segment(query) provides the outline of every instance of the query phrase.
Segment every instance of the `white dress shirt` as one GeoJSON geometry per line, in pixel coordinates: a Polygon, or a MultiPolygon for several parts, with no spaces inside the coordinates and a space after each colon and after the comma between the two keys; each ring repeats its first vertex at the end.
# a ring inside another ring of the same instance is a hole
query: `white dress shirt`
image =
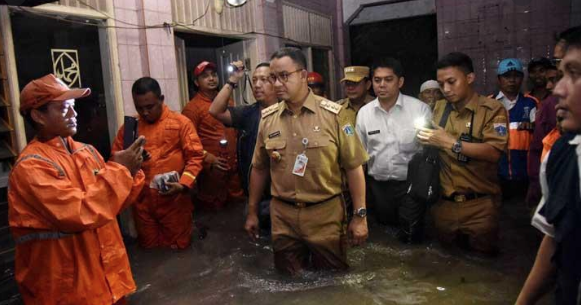
{"type": "Polygon", "coordinates": [[[415,129],[414,122],[417,118],[423,117],[429,122],[432,118],[432,112],[428,105],[415,98],[400,93],[395,105],[388,111],[384,110],[381,106],[377,98],[362,107],[357,116],[356,130],[370,158],[368,162],[368,174],[376,180],[381,181],[393,180],[402,181],[407,179],[408,164],[415,153],[419,151],[421,147],[416,137],[417,130],[415,129]]]}
{"type": "MultiPolygon", "coordinates": [[[[549,194],[548,184],[546,174],[546,169],[547,163],[550,153],[550,151],[542,162],[539,175],[541,185],[541,189],[543,196],[536,210],[532,220],[532,225],[544,234],[554,238],[554,226],[548,223],[543,215],[542,216],[539,212],[544,205],[546,200],[545,199],[549,194]]],[[[576,145],[576,151],[578,166],[579,177],[581,177],[581,135],[578,135],[570,141],[569,140],[569,144],[576,145]]],[[[580,191],[581,189],[581,178],[580,180],[580,191]]]]}

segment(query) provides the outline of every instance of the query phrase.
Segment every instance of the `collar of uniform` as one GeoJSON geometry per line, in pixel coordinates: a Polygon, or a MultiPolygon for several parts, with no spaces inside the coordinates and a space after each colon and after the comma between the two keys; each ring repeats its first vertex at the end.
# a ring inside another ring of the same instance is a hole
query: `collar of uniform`
{"type": "MultiPolygon", "coordinates": [[[[400,91],[398,94],[398,97],[394,106],[398,106],[398,107],[402,108],[404,107],[404,103],[403,101],[404,97],[402,93],[400,91]]],[[[375,107],[385,112],[386,111],[382,108],[378,98],[376,98],[370,103],[374,103],[374,107],[375,107]]],[[[390,111],[395,108],[393,106],[390,110],[390,111]]]]}
{"type": "Polygon", "coordinates": [[[171,111],[170,110],[168,106],[164,103],[163,105],[162,103],[162,113],[158,121],[161,121],[165,119],[169,116],[171,111]]]}
{"type": "Polygon", "coordinates": [[[569,141],[569,144],[574,145],[580,145],[581,143],[581,135],[576,135],[573,139],[569,141]]]}
{"type": "Polygon", "coordinates": [[[466,109],[474,113],[478,106],[480,98],[480,95],[478,94],[474,94],[472,98],[468,104],[463,108],[466,109]]]}
{"type": "Polygon", "coordinates": [[[68,151],[68,150],[65,146],[67,143],[72,152],[76,150],[75,143],[72,139],[71,137],[62,138],[62,137],[57,136],[50,140],[45,142],[39,142],[58,149],[61,150],[68,151]]]}
{"type": "Polygon", "coordinates": [[[211,103],[214,101],[211,99],[206,95],[200,91],[200,92],[196,93],[200,95],[201,100],[206,102],[211,103]]]}
{"type": "MultiPolygon", "coordinates": [[[[363,106],[375,100],[376,99],[372,96],[368,94],[367,93],[363,101],[363,106]]],[[[349,98],[345,98],[345,101],[347,101],[341,104],[345,105],[348,108],[355,109],[355,106],[354,108],[351,101],[349,98]]]]}
{"type": "MultiPolygon", "coordinates": [[[[309,92],[305,100],[301,109],[305,108],[314,113],[318,112],[317,111],[317,107],[315,96],[309,88],[309,92]]],[[[281,115],[286,112],[287,112],[292,115],[292,112],[288,107],[286,100],[283,104],[283,105],[282,109],[280,113],[281,115]]]]}
{"type": "Polygon", "coordinates": [[[514,102],[518,101],[518,98],[519,100],[521,93],[517,94],[516,99],[513,101],[509,99],[507,98],[509,97],[506,97],[502,91],[499,91],[498,95],[494,98],[497,100],[503,100],[501,99],[505,98],[509,100],[510,102],[514,102]]]}

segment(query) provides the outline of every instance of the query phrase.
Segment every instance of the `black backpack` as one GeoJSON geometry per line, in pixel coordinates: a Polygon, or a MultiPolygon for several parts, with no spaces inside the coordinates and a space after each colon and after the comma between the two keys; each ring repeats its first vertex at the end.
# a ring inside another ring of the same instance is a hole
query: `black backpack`
{"type": "MultiPolygon", "coordinates": [[[[407,181],[409,185],[408,190],[408,194],[415,200],[419,202],[426,202],[427,204],[431,204],[435,203],[439,200],[441,187],[440,184],[440,162],[439,150],[437,147],[425,146],[422,151],[418,152],[413,156],[408,165],[408,172],[407,181]]],[[[443,129],[445,127],[452,108],[451,104],[447,103],[447,104],[439,124],[443,129]]]]}

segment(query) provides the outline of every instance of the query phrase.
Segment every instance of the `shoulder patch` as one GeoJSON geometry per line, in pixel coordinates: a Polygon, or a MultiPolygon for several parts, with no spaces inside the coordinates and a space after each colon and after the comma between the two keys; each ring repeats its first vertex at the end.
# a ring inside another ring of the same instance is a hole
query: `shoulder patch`
{"type": "Polygon", "coordinates": [[[264,118],[274,113],[278,110],[280,103],[276,103],[276,104],[270,106],[266,108],[261,111],[261,118],[264,118]]]}
{"type": "Polygon", "coordinates": [[[326,100],[322,100],[320,103],[320,107],[331,112],[335,114],[337,114],[341,111],[342,107],[342,106],[334,102],[333,102],[326,100]]]}

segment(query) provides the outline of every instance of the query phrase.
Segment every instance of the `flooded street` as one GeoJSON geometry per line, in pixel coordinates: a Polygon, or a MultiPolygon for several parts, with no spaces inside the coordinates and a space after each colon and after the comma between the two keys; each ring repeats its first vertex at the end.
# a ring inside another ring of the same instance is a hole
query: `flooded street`
{"type": "MultiPolygon", "coordinates": [[[[243,231],[243,206],[236,206],[217,214],[196,215],[197,220],[209,227],[208,236],[203,240],[195,240],[192,247],[179,253],[168,250],[145,251],[134,245],[128,245],[133,272],[138,285],[138,291],[130,298],[131,304],[278,304],[337,304],[513,304],[533,262],[540,237],[529,224],[528,211],[521,205],[508,203],[503,208],[501,223],[501,254],[497,259],[484,258],[454,249],[443,249],[431,236],[420,246],[404,246],[397,241],[388,227],[374,225],[370,220],[370,239],[364,247],[351,249],[349,253],[351,272],[334,274],[322,273],[307,273],[295,278],[291,278],[277,274],[274,269],[271,248],[267,239],[263,239],[258,243],[251,243],[243,231]]],[[[551,294],[538,304],[550,304],[551,294]]]]}

